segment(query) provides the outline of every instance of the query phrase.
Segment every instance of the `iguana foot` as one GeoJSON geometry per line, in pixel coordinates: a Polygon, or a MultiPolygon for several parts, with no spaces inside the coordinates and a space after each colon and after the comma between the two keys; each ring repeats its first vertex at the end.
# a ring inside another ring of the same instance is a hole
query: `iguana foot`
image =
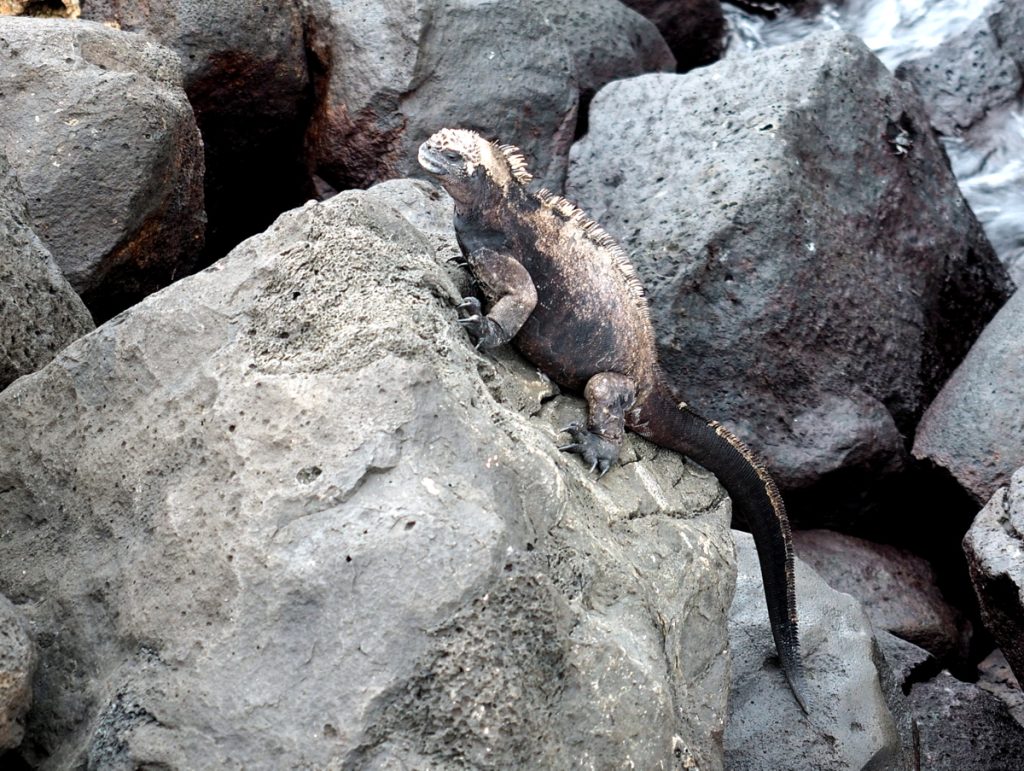
{"type": "Polygon", "coordinates": [[[506,342],[508,337],[499,325],[483,313],[480,301],[474,297],[467,297],[456,307],[460,315],[459,322],[469,333],[475,342],[475,347],[479,350],[484,350],[496,347],[506,342]]]}
{"type": "Polygon", "coordinates": [[[571,435],[572,442],[558,447],[558,450],[579,454],[590,467],[590,472],[597,472],[597,478],[602,477],[610,468],[612,463],[619,457],[619,445],[589,430],[583,426],[574,422],[560,430],[571,435]]]}

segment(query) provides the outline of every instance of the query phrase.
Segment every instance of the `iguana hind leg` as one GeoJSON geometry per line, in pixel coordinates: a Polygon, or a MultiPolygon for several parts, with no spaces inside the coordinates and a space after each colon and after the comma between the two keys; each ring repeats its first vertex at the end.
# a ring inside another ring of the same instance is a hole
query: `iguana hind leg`
{"type": "Polygon", "coordinates": [[[596,470],[599,477],[604,475],[618,456],[624,438],[627,413],[633,408],[636,398],[635,384],[632,379],[618,373],[604,372],[591,377],[583,392],[588,405],[588,421],[586,428],[574,422],[562,430],[570,434],[573,441],[558,448],[561,450],[579,454],[592,472],[596,470]]]}
{"type": "Polygon", "coordinates": [[[491,305],[488,312],[484,315],[479,299],[472,297],[464,298],[458,309],[461,316],[459,320],[476,341],[476,347],[482,349],[492,348],[507,342],[518,332],[529,317],[537,303],[537,293],[529,272],[513,256],[487,248],[480,248],[467,255],[467,263],[491,305]]]}

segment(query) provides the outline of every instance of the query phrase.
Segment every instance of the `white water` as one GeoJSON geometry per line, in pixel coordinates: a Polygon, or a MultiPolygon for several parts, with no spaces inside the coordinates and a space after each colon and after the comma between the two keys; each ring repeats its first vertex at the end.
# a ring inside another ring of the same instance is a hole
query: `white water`
{"type": "MultiPolygon", "coordinates": [[[[860,37],[891,70],[905,60],[929,54],[949,38],[963,31],[982,14],[990,0],[848,0],[844,3],[826,2],[821,12],[813,17],[801,17],[784,10],[774,19],[765,19],[724,4],[730,28],[728,56],[740,56],[752,50],[792,42],[821,29],[843,29],[860,37]]],[[[960,187],[997,252],[1018,285],[1024,285],[1024,103],[1019,103],[990,115],[964,137],[945,138],[944,143],[960,187]]]]}

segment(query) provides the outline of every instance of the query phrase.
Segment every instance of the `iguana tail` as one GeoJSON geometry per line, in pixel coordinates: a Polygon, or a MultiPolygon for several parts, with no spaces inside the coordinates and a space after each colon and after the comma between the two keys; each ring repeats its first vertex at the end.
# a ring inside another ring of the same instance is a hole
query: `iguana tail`
{"type": "Polygon", "coordinates": [[[805,713],[808,709],[805,694],[806,688],[799,645],[791,530],[781,495],[760,459],[730,432],[716,422],[705,419],[682,404],[677,404],[667,392],[656,392],[647,398],[641,408],[639,424],[633,430],[660,445],[683,453],[715,474],[731,497],[734,509],[742,512],[751,530],[759,557],[771,628],[784,673],[796,699],[805,713]]]}

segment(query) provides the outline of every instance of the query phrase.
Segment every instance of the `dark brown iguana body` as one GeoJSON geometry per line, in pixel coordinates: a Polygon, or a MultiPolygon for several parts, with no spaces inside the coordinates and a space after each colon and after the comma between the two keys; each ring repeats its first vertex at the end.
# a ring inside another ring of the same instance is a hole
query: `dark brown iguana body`
{"type": "Polygon", "coordinates": [[[781,496],[761,462],[732,433],[694,413],[674,396],[658,364],[653,332],[643,291],[625,252],[595,223],[569,201],[544,191],[532,192],[522,156],[515,147],[492,144],[472,131],[443,129],[421,146],[418,160],[456,200],[455,227],[461,249],[490,306],[486,316],[475,297],[463,300],[461,321],[484,349],[511,341],[533,363],[560,386],[584,392],[589,411],[587,427],[574,424],[567,429],[574,442],[561,448],[576,452],[602,475],[618,456],[625,428],[694,459],[717,475],[751,527],[760,560],[772,631],[785,674],[801,707],[807,711],[798,638],[791,535],[781,496]]]}

